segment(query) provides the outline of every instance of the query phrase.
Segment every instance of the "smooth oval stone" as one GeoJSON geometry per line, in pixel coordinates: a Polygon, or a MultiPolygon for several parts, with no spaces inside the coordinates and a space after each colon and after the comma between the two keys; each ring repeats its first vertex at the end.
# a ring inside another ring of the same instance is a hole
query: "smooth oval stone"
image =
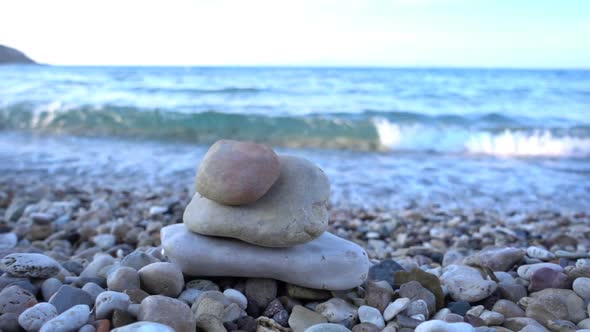
{"type": "Polygon", "coordinates": [[[586,277],[580,277],[582,278],[577,278],[573,283],[573,288],[574,292],[575,292],[586,301],[590,301],[590,278],[586,277]]]}
{"type": "Polygon", "coordinates": [[[474,332],[477,330],[473,326],[467,323],[448,323],[443,321],[437,320],[431,320],[433,321],[428,321],[420,324],[414,331],[417,332],[474,332]]]}
{"type": "Polygon", "coordinates": [[[110,332],[175,332],[175,330],[168,326],[160,323],[144,321],[140,321],[142,322],[137,322],[114,329],[110,332]]]}
{"type": "Polygon", "coordinates": [[[385,323],[383,318],[381,314],[378,309],[368,306],[364,305],[359,307],[358,312],[359,319],[361,323],[370,323],[376,325],[380,330],[385,327],[385,323]]]}
{"type": "Polygon", "coordinates": [[[139,272],[142,289],[151,294],[163,295],[171,297],[176,297],[181,293],[184,286],[184,278],[182,272],[178,266],[167,262],[159,262],[144,266],[139,272]]]}
{"type": "Polygon", "coordinates": [[[223,205],[198,194],[194,195],[183,216],[184,223],[190,230],[198,234],[234,238],[259,246],[272,247],[289,247],[308,242],[318,237],[326,230],[328,223],[328,214],[327,207],[330,190],[329,181],[322,170],[310,162],[302,158],[290,156],[280,156],[281,174],[267,194],[253,204],[241,206],[233,206],[223,205]]]}
{"type": "Polygon", "coordinates": [[[6,256],[0,260],[0,270],[14,276],[21,277],[44,278],[48,278],[59,273],[60,267],[59,263],[52,258],[43,254],[33,253],[15,253],[6,256]]]}
{"type": "Polygon", "coordinates": [[[549,288],[538,292],[531,294],[526,308],[526,316],[535,319],[545,325],[550,320],[566,320],[577,323],[587,317],[583,299],[577,295],[574,291],[567,289],[555,289],[549,288]]]}
{"type": "Polygon", "coordinates": [[[240,205],[253,203],[262,197],[268,191],[278,178],[280,173],[280,166],[278,156],[270,147],[260,144],[230,140],[220,140],[212,145],[204,157],[196,176],[196,190],[203,196],[220,204],[233,205],[240,205]]]}
{"type": "Polygon", "coordinates": [[[486,298],[496,291],[497,285],[494,281],[485,279],[484,278],[479,270],[468,266],[456,265],[450,265],[445,268],[445,270],[440,278],[443,284],[447,286],[450,295],[455,301],[463,300],[469,302],[476,302],[486,298]]]}
{"type": "Polygon", "coordinates": [[[76,305],[52,319],[47,322],[41,327],[40,332],[68,331],[75,331],[87,323],[90,315],[90,311],[89,306],[85,305],[76,305]]]}
{"type": "Polygon", "coordinates": [[[182,223],[165,227],[161,231],[162,246],[170,260],[179,265],[185,274],[193,276],[222,276],[264,278],[270,278],[310,288],[336,290],[350,289],[363,283],[367,277],[370,262],[365,251],[357,245],[326,232],[318,238],[308,243],[288,248],[265,248],[232,239],[206,236],[192,233],[182,223]]]}
{"type": "Polygon", "coordinates": [[[315,311],[325,317],[326,317],[329,322],[334,323],[341,322],[349,320],[354,322],[358,316],[358,308],[346,301],[340,298],[333,298],[319,304],[315,307],[315,311]]]}
{"type": "Polygon", "coordinates": [[[39,331],[43,324],[50,320],[54,318],[58,315],[56,308],[52,305],[48,303],[44,302],[45,303],[39,303],[30,308],[29,308],[19,315],[18,319],[19,325],[27,331],[39,331]]]}
{"type": "Polygon", "coordinates": [[[473,255],[466,257],[463,262],[466,265],[485,267],[489,268],[493,271],[507,271],[514,265],[523,258],[525,254],[525,250],[511,247],[507,247],[505,248],[487,248],[473,255]]]}
{"type": "Polygon", "coordinates": [[[141,302],[138,316],[138,320],[155,322],[169,326],[178,332],[194,332],[196,329],[196,321],[188,305],[179,300],[160,295],[153,295],[147,297],[141,302]]]}
{"type": "Polygon", "coordinates": [[[248,304],[248,301],[245,295],[238,291],[234,289],[226,289],[223,293],[225,297],[227,297],[231,302],[235,303],[242,309],[246,309],[248,304]]]}
{"type": "Polygon", "coordinates": [[[338,324],[330,323],[322,323],[311,326],[304,331],[306,332],[350,332],[350,330],[343,326],[338,324]]]}

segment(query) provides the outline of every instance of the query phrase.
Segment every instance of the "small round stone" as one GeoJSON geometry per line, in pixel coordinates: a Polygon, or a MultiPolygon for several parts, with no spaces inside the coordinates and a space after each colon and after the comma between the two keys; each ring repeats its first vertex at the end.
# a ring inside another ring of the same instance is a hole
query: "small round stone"
{"type": "Polygon", "coordinates": [[[196,178],[196,189],[201,195],[219,203],[229,205],[240,205],[253,203],[265,194],[279,177],[280,169],[278,156],[270,147],[260,144],[227,140],[220,140],[213,144],[205,156],[199,168],[196,178]]]}
{"type": "Polygon", "coordinates": [[[139,275],[142,289],[151,294],[159,295],[163,295],[176,298],[181,292],[184,286],[184,278],[182,272],[178,266],[172,263],[162,262],[158,262],[146,266],[139,270],[139,275]]]}
{"type": "Polygon", "coordinates": [[[388,305],[385,310],[383,315],[385,320],[388,321],[392,320],[396,315],[403,311],[407,308],[411,301],[409,298],[398,298],[393,302],[388,305]]]}
{"type": "Polygon", "coordinates": [[[590,301],[590,277],[581,277],[576,279],[575,279],[573,283],[573,288],[574,292],[575,292],[586,301],[590,301]]]}
{"type": "Polygon", "coordinates": [[[138,322],[114,329],[110,332],[176,332],[170,326],[159,323],[144,321],[140,321],[142,322],[138,322]]]}
{"type": "Polygon", "coordinates": [[[467,323],[448,323],[443,321],[437,320],[431,320],[433,321],[428,321],[420,324],[413,332],[476,332],[475,328],[471,325],[467,323]]]}
{"type": "Polygon", "coordinates": [[[195,318],[187,304],[179,300],[164,296],[158,295],[155,295],[146,297],[141,303],[138,316],[138,320],[143,321],[147,321],[161,323],[169,326],[178,332],[194,332],[196,329],[196,323],[195,318]]]}
{"type": "Polygon", "coordinates": [[[315,307],[315,311],[320,314],[327,318],[329,322],[334,323],[341,322],[347,320],[354,320],[358,317],[357,308],[353,305],[340,298],[333,298],[319,304],[315,307]]]}
{"type": "Polygon", "coordinates": [[[232,302],[237,304],[240,308],[245,310],[247,308],[248,302],[246,296],[240,292],[234,289],[226,289],[223,293],[226,298],[227,298],[232,302]]]}
{"type": "Polygon", "coordinates": [[[364,305],[359,307],[358,311],[359,319],[362,323],[369,323],[373,324],[382,330],[385,326],[385,323],[383,317],[378,309],[368,306],[364,305]]]}
{"type": "Polygon", "coordinates": [[[352,331],[348,329],[342,325],[338,324],[330,323],[320,323],[307,328],[304,332],[349,332],[352,331]]]}

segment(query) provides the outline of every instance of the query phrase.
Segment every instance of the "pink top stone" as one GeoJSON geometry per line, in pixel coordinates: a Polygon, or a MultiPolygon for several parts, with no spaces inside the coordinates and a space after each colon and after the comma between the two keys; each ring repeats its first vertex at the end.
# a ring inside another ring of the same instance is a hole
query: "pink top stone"
{"type": "Polygon", "coordinates": [[[196,177],[196,189],[204,197],[225,205],[242,205],[255,202],[265,194],[279,177],[280,169],[279,159],[274,151],[269,146],[248,142],[242,142],[231,140],[219,140],[210,147],[201,164],[196,177]]]}

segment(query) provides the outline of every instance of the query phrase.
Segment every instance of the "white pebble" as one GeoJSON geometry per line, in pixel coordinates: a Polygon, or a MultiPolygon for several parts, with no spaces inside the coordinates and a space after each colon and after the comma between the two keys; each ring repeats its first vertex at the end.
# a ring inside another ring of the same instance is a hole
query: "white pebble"
{"type": "Polygon", "coordinates": [[[359,307],[358,312],[359,320],[363,323],[370,323],[375,325],[381,329],[385,328],[385,323],[383,317],[378,309],[368,306],[364,305],[359,307]]]}
{"type": "Polygon", "coordinates": [[[232,302],[237,304],[240,308],[245,310],[247,308],[248,302],[246,296],[240,292],[234,289],[226,289],[223,293],[226,298],[228,299],[232,302]]]}
{"type": "Polygon", "coordinates": [[[424,321],[426,319],[424,315],[422,314],[418,314],[410,316],[410,318],[421,321],[424,321]]]}
{"type": "Polygon", "coordinates": [[[75,331],[87,323],[90,313],[90,308],[86,305],[76,305],[54,318],[45,323],[40,330],[40,332],[51,332],[60,331],[64,332],[75,331]]]}
{"type": "Polygon", "coordinates": [[[18,320],[19,325],[27,331],[30,332],[35,331],[39,331],[42,325],[48,321],[56,317],[58,313],[56,309],[52,304],[45,302],[39,303],[27,309],[19,315],[18,320]]]}
{"type": "Polygon", "coordinates": [[[555,254],[554,254],[547,250],[543,248],[533,246],[529,246],[531,247],[528,247],[526,252],[529,257],[533,258],[537,258],[542,260],[546,260],[546,261],[554,259],[556,257],[555,254]]]}
{"type": "Polygon", "coordinates": [[[476,332],[475,328],[471,325],[467,323],[449,323],[439,320],[432,320],[420,324],[413,332],[476,332]]]}
{"type": "Polygon", "coordinates": [[[154,322],[142,321],[114,329],[110,332],[175,332],[174,329],[166,325],[154,322]]]}
{"type": "Polygon", "coordinates": [[[411,301],[409,298],[398,298],[393,302],[388,305],[384,311],[384,319],[387,321],[391,321],[395,316],[401,312],[406,309],[411,301]]]}
{"type": "Polygon", "coordinates": [[[149,211],[149,215],[152,216],[163,214],[168,211],[168,208],[164,206],[151,206],[149,211]]]}

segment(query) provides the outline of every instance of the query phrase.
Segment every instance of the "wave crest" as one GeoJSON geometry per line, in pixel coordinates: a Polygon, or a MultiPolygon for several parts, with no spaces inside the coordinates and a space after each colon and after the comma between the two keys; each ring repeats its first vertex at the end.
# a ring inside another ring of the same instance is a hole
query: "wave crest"
{"type": "Polygon", "coordinates": [[[555,157],[590,157],[590,137],[582,137],[566,135],[556,135],[548,129],[504,129],[500,131],[490,131],[474,130],[469,128],[425,126],[421,124],[403,125],[394,123],[382,118],[375,118],[374,122],[381,146],[389,151],[432,151],[444,153],[458,153],[479,154],[499,156],[555,157]]]}

